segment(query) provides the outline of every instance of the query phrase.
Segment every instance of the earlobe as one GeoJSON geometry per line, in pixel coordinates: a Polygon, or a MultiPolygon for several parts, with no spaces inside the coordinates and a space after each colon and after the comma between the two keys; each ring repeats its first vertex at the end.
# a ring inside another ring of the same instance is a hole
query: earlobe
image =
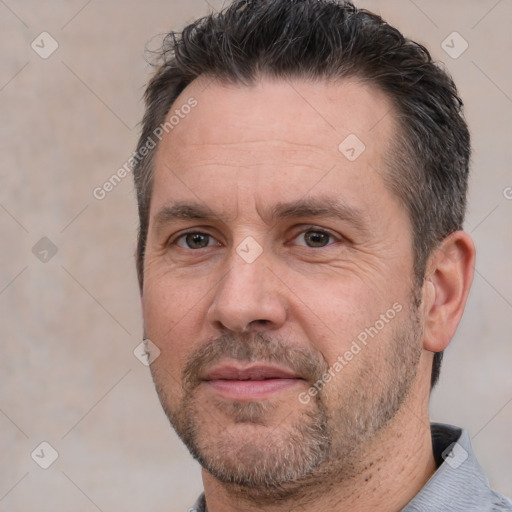
{"type": "Polygon", "coordinates": [[[428,270],[423,287],[423,297],[425,326],[424,333],[424,349],[433,352],[439,352],[445,349],[454,335],[463,313],[473,278],[475,259],[475,248],[471,237],[465,231],[456,231],[444,239],[439,247],[433,251],[427,266],[428,270]]]}

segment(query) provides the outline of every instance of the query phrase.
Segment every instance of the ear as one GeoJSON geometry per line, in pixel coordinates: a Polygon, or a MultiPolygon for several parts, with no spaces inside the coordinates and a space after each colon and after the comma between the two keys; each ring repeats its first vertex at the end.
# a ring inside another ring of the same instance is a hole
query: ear
{"type": "Polygon", "coordinates": [[[433,352],[439,352],[445,349],[454,335],[463,313],[473,278],[476,252],[472,239],[466,232],[456,231],[443,240],[440,246],[435,250],[428,260],[425,281],[422,289],[424,314],[424,338],[423,349],[433,352]]]}

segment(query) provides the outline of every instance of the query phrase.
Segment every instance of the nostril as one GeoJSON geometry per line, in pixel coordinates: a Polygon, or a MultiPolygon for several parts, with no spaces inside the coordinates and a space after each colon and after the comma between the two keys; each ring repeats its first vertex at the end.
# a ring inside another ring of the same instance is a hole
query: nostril
{"type": "Polygon", "coordinates": [[[260,326],[266,326],[271,323],[271,321],[266,319],[257,319],[259,320],[254,320],[247,324],[243,330],[243,332],[249,332],[252,328],[260,326]]]}

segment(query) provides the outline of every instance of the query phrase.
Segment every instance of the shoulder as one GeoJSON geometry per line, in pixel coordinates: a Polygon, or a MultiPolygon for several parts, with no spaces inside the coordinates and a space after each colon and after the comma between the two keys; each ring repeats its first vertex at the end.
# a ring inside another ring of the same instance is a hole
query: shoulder
{"type": "Polygon", "coordinates": [[[402,512],[424,512],[442,510],[449,510],[453,512],[512,512],[512,501],[491,489],[488,481],[473,451],[468,433],[463,429],[449,425],[433,423],[431,427],[433,452],[438,468],[423,488],[409,504],[404,508],[402,512]]]}

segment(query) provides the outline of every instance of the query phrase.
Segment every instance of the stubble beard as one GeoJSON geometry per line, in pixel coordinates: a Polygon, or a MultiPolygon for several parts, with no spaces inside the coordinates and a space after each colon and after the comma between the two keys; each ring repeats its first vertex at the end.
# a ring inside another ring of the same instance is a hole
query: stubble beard
{"type": "Polygon", "coordinates": [[[312,386],[328,370],[328,364],[319,353],[308,350],[292,348],[276,339],[257,333],[239,335],[229,334],[220,337],[204,346],[192,355],[184,371],[182,399],[177,403],[166,394],[160,372],[152,366],[153,379],[164,410],[175,430],[194,458],[223,485],[238,495],[262,505],[277,500],[312,498],[316,490],[358,476],[365,460],[365,447],[397,414],[404,402],[416,376],[421,350],[418,340],[421,333],[417,310],[413,307],[408,322],[398,323],[393,330],[393,349],[379,357],[361,359],[359,367],[348,383],[343,381],[343,370],[307,404],[300,404],[297,395],[296,408],[278,424],[271,422],[280,402],[229,402],[221,399],[208,405],[229,418],[229,423],[222,423],[205,413],[205,404],[199,400],[197,375],[199,369],[228,357],[241,361],[277,362],[295,370],[312,386]],[[244,435],[236,434],[241,424],[245,430],[244,435]]]}

